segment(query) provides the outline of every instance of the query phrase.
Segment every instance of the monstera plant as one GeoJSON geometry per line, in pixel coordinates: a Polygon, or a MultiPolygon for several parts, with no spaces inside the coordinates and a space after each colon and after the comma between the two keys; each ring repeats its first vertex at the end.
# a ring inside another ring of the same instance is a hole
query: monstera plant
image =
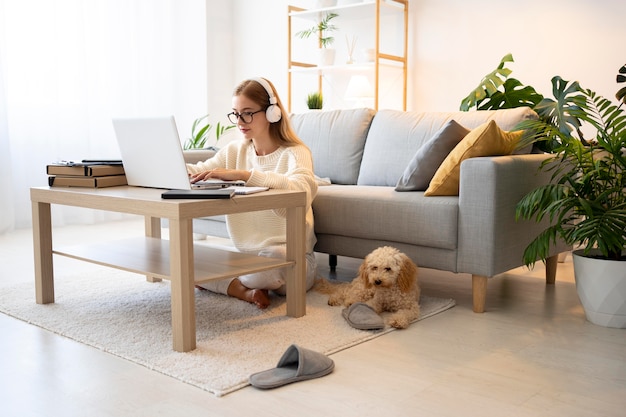
{"type": "MultiPolygon", "coordinates": [[[[537,120],[524,121],[515,128],[526,131],[521,147],[532,144],[538,149],[552,154],[540,168],[552,172],[552,182],[533,190],[519,202],[516,211],[517,218],[540,220],[549,219],[549,226],[525,249],[524,262],[531,267],[537,259],[546,260],[552,245],[558,238],[579,249],[573,252],[576,286],[587,317],[592,323],[613,327],[626,328],[626,116],[623,108],[626,104],[626,86],[616,92],[617,105],[593,91],[581,87],[578,82],[568,82],[557,76],[552,79],[554,99],[546,98],[529,86],[525,86],[518,80],[510,78],[511,70],[504,66],[514,60],[510,54],[503,57],[498,67],[482,79],[479,85],[462,100],[460,108],[466,111],[474,107],[479,110],[489,110],[527,106],[533,108],[538,116],[537,120]],[[588,137],[582,132],[594,132],[588,137]],[[600,276],[601,272],[607,272],[607,276],[600,276]]],[[[616,80],[619,84],[626,82],[626,65],[619,68],[616,80]]]]}
{"type": "MultiPolygon", "coordinates": [[[[483,77],[478,86],[469,93],[467,97],[463,98],[460,105],[460,111],[467,111],[475,107],[478,110],[494,110],[520,107],[525,106],[537,110],[536,106],[543,101],[544,96],[536,91],[532,86],[524,86],[519,80],[509,77],[513,71],[505,66],[507,62],[514,62],[512,54],[507,54],[501,60],[497,68],[483,77]]],[[[551,142],[540,142],[535,145],[540,149],[546,151],[551,151],[551,142]]]]}
{"type": "MultiPolygon", "coordinates": [[[[548,257],[551,244],[560,239],[580,250],[574,251],[574,266],[577,289],[587,317],[591,322],[612,327],[626,327],[626,114],[624,110],[626,103],[626,88],[621,88],[616,95],[617,104],[588,89],[581,87],[578,82],[568,82],[557,76],[552,79],[554,99],[545,98],[534,108],[541,118],[522,122],[518,127],[526,131],[522,145],[538,142],[549,142],[553,154],[541,167],[552,172],[552,183],[538,187],[522,198],[517,207],[517,218],[541,220],[547,218],[551,224],[529,244],[524,254],[524,262],[531,266],[537,258],[544,260],[548,257]],[[609,277],[601,277],[600,272],[611,270],[609,277]],[[585,137],[583,131],[592,131],[591,137],[585,137]]],[[[626,82],[626,65],[619,69],[617,82],[626,82]]]]}
{"type": "Polygon", "coordinates": [[[524,106],[533,107],[537,105],[543,98],[542,94],[537,93],[533,87],[529,86],[524,86],[519,80],[509,77],[513,70],[504,67],[506,63],[514,61],[511,54],[507,54],[502,59],[498,67],[484,77],[476,88],[470,92],[468,96],[461,100],[460,111],[467,111],[475,106],[477,110],[489,110],[511,108],[524,106]]]}

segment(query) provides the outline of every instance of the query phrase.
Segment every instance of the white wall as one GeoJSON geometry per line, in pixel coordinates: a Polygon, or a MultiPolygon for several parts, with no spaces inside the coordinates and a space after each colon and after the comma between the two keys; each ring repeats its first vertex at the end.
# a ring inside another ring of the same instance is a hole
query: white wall
{"type": "Polygon", "coordinates": [[[246,78],[260,76],[267,78],[274,84],[282,98],[286,95],[287,85],[287,6],[290,2],[283,0],[234,0],[233,5],[233,11],[234,71],[236,83],[246,78]]]}
{"type": "Polygon", "coordinates": [[[502,56],[511,52],[516,62],[507,65],[513,70],[512,76],[527,85],[531,85],[542,94],[552,97],[550,79],[557,74],[567,80],[579,80],[583,87],[592,89],[607,97],[613,97],[618,88],[615,79],[619,66],[626,64],[626,25],[623,20],[626,15],[626,2],[622,0],[527,0],[522,2],[510,0],[497,1],[477,0],[466,2],[459,0],[424,0],[411,2],[414,34],[411,50],[413,108],[421,110],[450,110],[458,107],[459,102],[469,91],[477,86],[482,76],[496,68],[502,56]]]}
{"type": "MultiPolygon", "coordinates": [[[[544,95],[552,97],[550,80],[555,74],[567,79],[580,81],[583,87],[590,88],[607,97],[613,97],[618,88],[614,78],[619,67],[626,63],[626,26],[623,21],[626,14],[626,0],[527,0],[523,2],[512,0],[409,0],[410,21],[408,103],[409,110],[430,111],[457,111],[461,99],[477,86],[483,76],[494,69],[505,54],[512,52],[515,62],[507,65],[513,70],[512,76],[527,85],[531,85],[544,95]]],[[[314,8],[315,0],[234,0],[225,4],[232,4],[232,18],[233,66],[231,84],[254,75],[266,76],[274,82],[284,100],[287,89],[287,4],[294,4],[314,8]]]]}
{"type": "Polygon", "coordinates": [[[231,107],[231,99],[232,89],[236,82],[232,69],[236,67],[234,59],[235,55],[234,42],[235,34],[233,24],[233,8],[231,3],[220,0],[206,0],[207,4],[206,10],[207,40],[207,84],[208,112],[211,116],[211,122],[226,121],[226,115],[231,107]]]}

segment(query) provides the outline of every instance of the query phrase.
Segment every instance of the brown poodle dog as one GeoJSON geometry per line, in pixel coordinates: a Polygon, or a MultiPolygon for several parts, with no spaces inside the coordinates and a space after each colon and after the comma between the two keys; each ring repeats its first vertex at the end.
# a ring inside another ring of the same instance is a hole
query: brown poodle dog
{"type": "Polygon", "coordinates": [[[347,307],[357,302],[364,302],[375,310],[379,314],[383,312],[389,312],[394,313],[387,317],[386,324],[396,328],[407,328],[410,323],[418,318],[420,311],[419,304],[420,290],[417,279],[417,267],[408,256],[393,247],[385,246],[376,249],[366,256],[359,269],[359,274],[353,281],[346,283],[332,284],[326,280],[318,283],[317,290],[329,295],[328,305],[343,305],[347,307]]]}

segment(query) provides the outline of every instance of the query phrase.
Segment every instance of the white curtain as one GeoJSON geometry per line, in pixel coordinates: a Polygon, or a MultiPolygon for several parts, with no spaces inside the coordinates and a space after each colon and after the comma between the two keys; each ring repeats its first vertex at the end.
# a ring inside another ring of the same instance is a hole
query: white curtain
{"type": "MultiPolygon", "coordinates": [[[[171,115],[176,117],[182,141],[193,120],[205,114],[207,106],[206,53],[206,6],[203,0],[0,0],[0,233],[31,225],[29,187],[47,185],[46,164],[60,160],[120,158],[111,122],[112,117],[171,115]]],[[[55,206],[53,210],[53,224],[88,223],[119,218],[118,214],[55,206]]]]}

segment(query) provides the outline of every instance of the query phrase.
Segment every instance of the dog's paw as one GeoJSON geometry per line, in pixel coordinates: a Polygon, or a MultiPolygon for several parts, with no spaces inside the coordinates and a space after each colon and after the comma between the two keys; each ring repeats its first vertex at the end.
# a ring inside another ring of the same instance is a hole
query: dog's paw
{"type": "Polygon", "coordinates": [[[392,314],[388,319],[387,323],[388,325],[397,329],[403,329],[407,328],[410,324],[410,322],[407,318],[406,316],[399,314],[392,314]]]}
{"type": "Polygon", "coordinates": [[[343,299],[339,297],[334,296],[330,296],[328,300],[328,305],[333,306],[338,306],[343,305],[343,299]]]}

